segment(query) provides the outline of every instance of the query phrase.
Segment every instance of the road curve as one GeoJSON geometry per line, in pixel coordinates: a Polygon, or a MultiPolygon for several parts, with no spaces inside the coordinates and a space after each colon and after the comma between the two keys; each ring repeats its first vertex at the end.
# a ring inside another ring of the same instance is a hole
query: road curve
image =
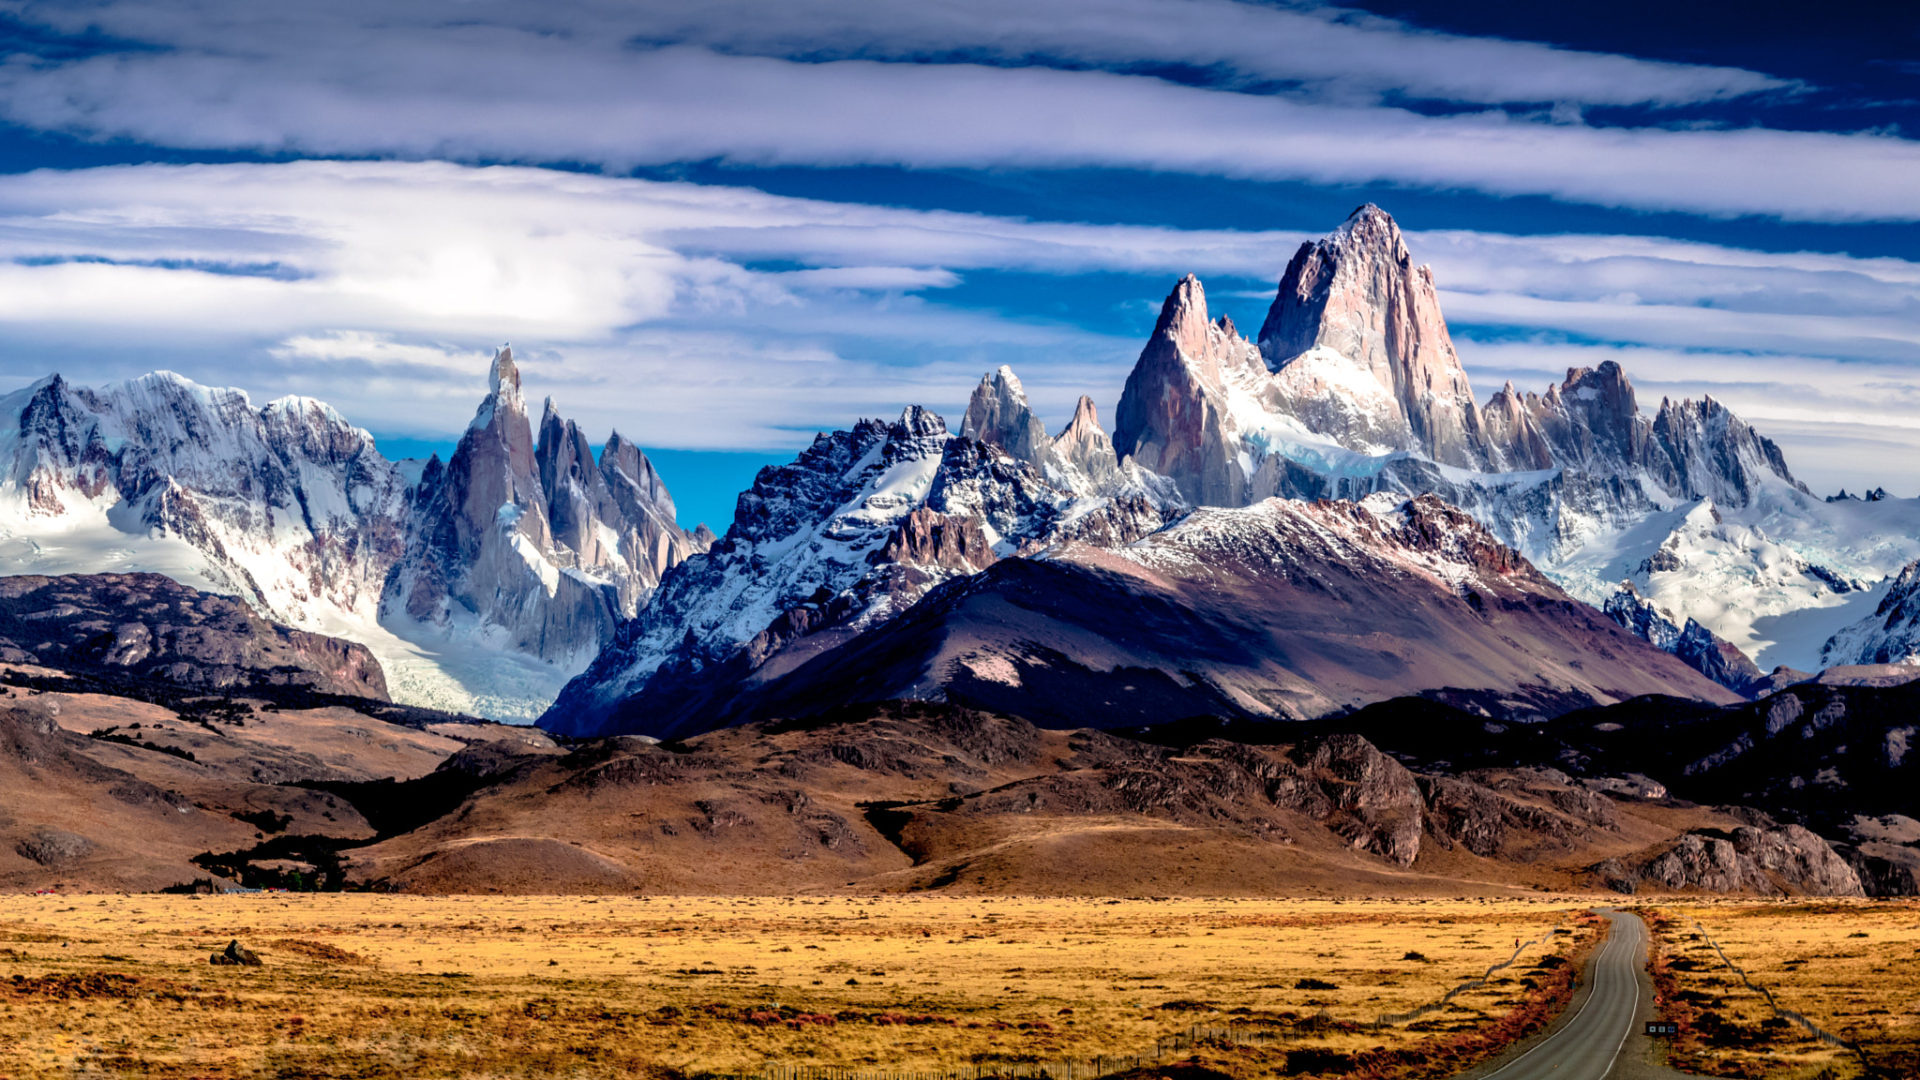
{"type": "Polygon", "coordinates": [[[1638,917],[1625,912],[1603,911],[1613,925],[1602,947],[1590,963],[1587,994],[1563,1025],[1544,1038],[1499,1065],[1465,1074],[1479,1080],[1605,1080],[1620,1071],[1622,1051],[1634,1029],[1644,1001],[1651,1004],[1641,979],[1649,931],[1638,917]]]}

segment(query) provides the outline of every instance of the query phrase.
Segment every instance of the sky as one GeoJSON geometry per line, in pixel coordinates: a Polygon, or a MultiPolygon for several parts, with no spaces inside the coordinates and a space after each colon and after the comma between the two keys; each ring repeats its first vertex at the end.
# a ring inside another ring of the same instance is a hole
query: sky
{"type": "Polygon", "coordinates": [[[653,452],[687,524],[725,529],[737,490],[824,430],[924,403],[955,423],[981,373],[1010,363],[1052,428],[1086,392],[1108,419],[1165,294],[1185,272],[1201,276],[1215,312],[1257,328],[1291,253],[1370,200],[1398,218],[1417,261],[1431,263],[1455,343],[1483,401],[1505,381],[1540,391],[1572,367],[1619,360],[1651,409],[1664,397],[1714,395],[1778,442],[1811,488],[1920,490],[1920,15],[1891,4],[1541,4],[1411,0],[1335,6],[1208,0],[748,0],[263,4],[242,0],[0,0],[0,389],[54,373],[94,384],[162,368],[268,399],[295,392],[329,400],[396,457],[451,448],[484,393],[492,349],[511,342],[527,388],[600,438],[614,429],[653,452]]]}

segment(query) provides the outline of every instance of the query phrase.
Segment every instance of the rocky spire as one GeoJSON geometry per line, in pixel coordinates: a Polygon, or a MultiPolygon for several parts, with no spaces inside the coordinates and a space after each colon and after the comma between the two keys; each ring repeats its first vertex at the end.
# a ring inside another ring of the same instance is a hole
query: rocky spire
{"type": "Polygon", "coordinates": [[[551,398],[545,400],[536,457],[541,485],[547,496],[546,511],[554,544],[559,549],[573,553],[577,567],[600,567],[619,557],[619,552],[607,550],[606,534],[598,527],[610,518],[616,518],[618,514],[584,432],[575,423],[561,418],[551,398]]]}
{"type": "Polygon", "coordinates": [[[1052,443],[1054,453],[1058,459],[1079,470],[1098,486],[1118,472],[1118,462],[1112,441],[1099,424],[1096,406],[1090,397],[1083,395],[1079,399],[1073,418],[1052,443]]]}
{"type": "Polygon", "coordinates": [[[1022,385],[1010,366],[1002,365],[993,373],[984,375],[974,391],[960,432],[961,436],[1004,448],[1010,455],[1041,465],[1052,451],[1043,423],[1032,412],[1022,385]]]}
{"type": "Polygon", "coordinates": [[[1481,412],[1482,425],[1491,454],[1490,465],[1501,471],[1529,471],[1551,468],[1554,462],[1553,451],[1539,430],[1527,404],[1509,379],[1481,412]]]}
{"type": "Polygon", "coordinates": [[[545,494],[539,481],[532,429],[526,411],[519,374],[509,345],[497,351],[489,371],[489,395],[483,400],[448,465],[449,479],[458,500],[453,508],[463,517],[468,542],[477,546],[478,537],[502,521],[502,508],[513,507],[510,526],[526,534],[542,551],[551,545],[547,527],[545,494]]]}
{"type": "Polygon", "coordinates": [[[1414,265],[1397,223],[1381,208],[1366,203],[1326,239],[1301,245],[1281,278],[1278,293],[1258,337],[1268,367],[1278,373],[1308,357],[1314,370],[1294,396],[1307,403],[1331,387],[1350,386],[1358,379],[1372,380],[1385,393],[1392,407],[1345,421],[1346,430],[1327,431],[1349,445],[1417,450],[1444,464],[1480,468],[1488,464],[1477,406],[1442,317],[1430,267],[1414,265]],[[1347,372],[1328,370],[1344,362],[1347,372]]]}
{"type": "Polygon", "coordinates": [[[711,532],[705,540],[680,528],[673,498],[655,468],[639,447],[616,432],[611,433],[601,453],[599,469],[615,508],[608,519],[622,538],[623,547],[630,552],[644,587],[655,587],[666,571],[690,555],[712,546],[711,532]]]}
{"type": "Polygon", "coordinates": [[[1183,497],[1195,505],[1238,506],[1247,498],[1247,478],[1239,465],[1227,407],[1229,375],[1264,374],[1257,351],[1223,325],[1210,322],[1204,288],[1191,273],[1181,279],[1167,297],[1153,333],[1128,378],[1116,416],[1113,441],[1116,453],[1175,481],[1183,497]]]}

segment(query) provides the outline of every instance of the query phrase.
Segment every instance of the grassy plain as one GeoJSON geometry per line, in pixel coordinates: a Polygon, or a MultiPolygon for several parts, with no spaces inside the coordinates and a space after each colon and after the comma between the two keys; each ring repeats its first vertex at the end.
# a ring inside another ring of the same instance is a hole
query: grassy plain
{"type": "Polygon", "coordinates": [[[416,897],[269,894],[213,897],[97,895],[0,897],[0,1078],[76,1075],[214,1077],[694,1075],[755,1069],[768,1062],[929,1068],[1135,1053],[1194,1024],[1251,1023],[1282,1036],[1279,1048],[1221,1051],[1238,1077],[1283,1072],[1288,1048],[1346,1053],[1462,1041],[1540,997],[1559,969],[1535,965],[1590,938],[1579,901],[1072,900],[1003,898],[712,898],[416,897]],[[1461,995],[1446,1012],[1374,1030],[1373,1018],[1426,1003],[1512,954],[1515,941],[1547,937],[1484,989],[1461,995]],[[264,960],[260,968],[211,966],[207,958],[236,937],[264,960]]]}
{"type": "Polygon", "coordinates": [[[1778,1018],[1763,996],[1748,989],[1700,935],[1696,923],[1753,982],[1770,990],[1781,1008],[1799,1012],[1826,1030],[1862,1046],[1872,1066],[1888,1077],[1920,1077],[1920,904],[1866,901],[1728,902],[1659,906],[1649,918],[1659,949],[1655,965],[1668,973],[1669,1012],[1686,1028],[1675,1044],[1676,1064],[1708,1075],[1786,1080],[1819,1077],[1843,1080],[1864,1075],[1864,1065],[1855,1054],[1815,1039],[1799,1026],[1778,1018]]]}

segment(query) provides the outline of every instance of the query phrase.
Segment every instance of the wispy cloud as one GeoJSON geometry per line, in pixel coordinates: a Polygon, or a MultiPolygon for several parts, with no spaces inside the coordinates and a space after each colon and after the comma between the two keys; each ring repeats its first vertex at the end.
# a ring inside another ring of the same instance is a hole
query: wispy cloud
{"type": "MultiPolygon", "coordinates": [[[[272,58],[284,76],[310,83],[364,79],[400,54],[432,76],[465,72],[462,82],[438,83],[444,95],[482,100],[526,93],[532,83],[639,70],[638,53],[668,45],[692,45],[732,55],[828,60],[947,61],[1132,71],[1178,66],[1217,85],[1253,86],[1350,99],[1392,96],[1471,104],[1537,103],[1670,107],[1797,90],[1795,82],[1754,71],[1566,49],[1538,43],[1443,33],[1350,9],[1308,3],[1281,5],[1224,0],[910,0],[712,0],[697,4],[639,4],[618,0],[579,0],[535,6],[501,0],[469,0],[454,13],[439,4],[368,0],[265,7],[242,0],[32,0],[8,5],[17,19],[69,34],[109,35],[128,46],[114,51],[135,56],[156,46],[201,59],[272,58]]],[[[98,73],[119,65],[123,57],[74,67],[98,73]]],[[[405,80],[404,67],[385,78],[405,80]]]]}
{"type": "Polygon", "coordinates": [[[93,4],[24,4],[19,17],[74,30],[92,26],[147,47],[47,58],[17,55],[0,64],[0,118],[31,127],[186,148],[632,166],[708,159],[750,165],[1062,168],[1102,166],[1241,178],[1414,185],[1555,198],[1618,207],[1829,221],[1920,220],[1920,144],[1886,135],[1776,130],[1590,126],[1565,109],[1547,116],[1482,107],[1518,101],[1670,106],[1790,88],[1762,74],[1439,34],[1338,10],[1272,8],[1223,0],[1090,0],[1078,5],[867,3],[815,1],[792,5],[668,5],[472,3],[451,21],[439,6],[353,3],[300,5],[109,0],[93,4]],[[1222,74],[1206,86],[1184,85],[1140,73],[1174,64],[1222,74]],[[1403,97],[1444,99],[1470,111],[1435,116],[1391,105],[1403,97]]]}

